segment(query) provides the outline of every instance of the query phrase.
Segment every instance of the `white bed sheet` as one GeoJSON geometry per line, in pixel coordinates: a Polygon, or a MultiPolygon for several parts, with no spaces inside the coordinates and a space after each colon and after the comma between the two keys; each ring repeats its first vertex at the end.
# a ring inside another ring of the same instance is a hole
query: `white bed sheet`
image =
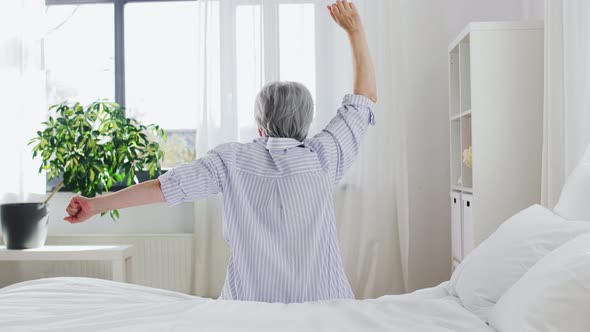
{"type": "Polygon", "coordinates": [[[211,300],[153,288],[89,278],[52,278],[24,282],[0,289],[0,331],[172,331],[375,331],[445,331],[494,332],[491,328],[461,306],[458,299],[449,295],[446,284],[405,295],[387,296],[372,300],[337,300],[298,304],[275,304],[248,302],[211,300]]]}

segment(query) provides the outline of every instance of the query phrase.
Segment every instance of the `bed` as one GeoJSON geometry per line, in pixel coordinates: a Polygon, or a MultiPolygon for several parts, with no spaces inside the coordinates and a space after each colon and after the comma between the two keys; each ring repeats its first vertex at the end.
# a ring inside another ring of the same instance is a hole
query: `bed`
{"type": "Polygon", "coordinates": [[[448,283],[406,295],[386,296],[371,300],[339,300],[297,304],[276,304],[211,300],[158,289],[91,278],[52,278],[23,282],[0,289],[0,330],[4,332],[13,331],[241,331],[433,331],[450,331],[489,332],[493,330],[475,315],[462,307],[458,298],[449,294],[448,283]]]}
{"type": "Polygon", "coordinates": [[[404,295],[391,295],[369,300],[337,300],[295,304],[276,304],[249,302],[213,300],[149,287],[90,278],[54,278],[26,281],[0,289],[0,331],[245,331],[401,331],[538,332],[553,331],[588,332],[590,303],[590,221],[590,215],[568,220],[542,206],[534,205],[516,214],[500,226],[498,230],[471,252],[454,271],[449,281],[435,287],[404,295]]]}
{"type": "Polygon", "coordinates": [[[542,206],[534,205],[514,215],[468,255],[455,270],[449,281],[435,287],[404,295],[392,295],[370,300],[338,300],[293,304],[287,304],[213,300],[149,287],[90,278],[54,278],[26,281],[0,289],[0,331],[258,331],[399,331],[540,332],[551,331],[588,332],[590,303],[590,221],[590,215],[568,220],[542,206]]]}
{"type": "Polygon", "coordinates": [[[337,300],[298,304],[276,304],[212,300],[154,288],[90,278],[52,278],[23,282],[0,289],[0,332],[27,331],[250,331],[395,331],[543,332],[547,331],[588,332],[590,324],[590,207],[590,145],[584,160],[568,178],[560,199],[553,211],[536,204],[518,213],[505,222],[463,260],[452,275],[450,281],[435,287],[404,295],[393,295],[371,300],[337,300]]]}
{"type": "Polygon", "coordinates": [[[545,207],[534,205],[516,214],[499,227],[497,231],[471,252],[455,270],[449,281],[435,287],[404,295],[391,295],[369,300],[338,300],[293,304],[287,304],[213,300],[149,287],[91,278],[54,278],[26,281],[0,289],[0,331],[231,331],[379,331],[530,332],[551,331],[588,332],[590,303],[590,222],[567,220],[545,207]]]}

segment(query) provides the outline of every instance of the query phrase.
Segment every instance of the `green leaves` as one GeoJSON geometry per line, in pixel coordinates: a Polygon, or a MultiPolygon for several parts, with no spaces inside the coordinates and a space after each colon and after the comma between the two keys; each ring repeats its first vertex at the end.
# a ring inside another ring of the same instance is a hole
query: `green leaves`
{"type": "MultiPolygon", "coordinates": [[[[93,197],[109,190],[115,182],[126,181],[128,186],[135,182],[137,173],[147,169],[151,179],[161,171],[161,164],[164,154],[157,142],[151,141],[149,137],[160,137],[166,139],[166,132],[157,125],[143,125],[136,120],[125,117],[123,108],[115,103],[101,100],[84,107],[80,103],[68,104],[67,102],[49,107],[51,114],[48,121],[42,123],[45,129],[39,132],[28,144],[33,145],[33,157],[40,156],[42,160],[39,171],[47,171],[50,179],[63,175],[65,185],[72,190],[87,197],[93,197]]],[[[110,215],[113,220],[119,219],[119,211],[111,211],[110,215]]]]}

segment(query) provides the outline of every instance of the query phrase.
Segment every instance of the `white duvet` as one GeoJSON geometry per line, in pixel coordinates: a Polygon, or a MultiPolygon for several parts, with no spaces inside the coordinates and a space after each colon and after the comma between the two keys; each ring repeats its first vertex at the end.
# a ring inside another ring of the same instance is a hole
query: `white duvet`
{"type": "Polygon", "coordinates": [[[446,284],[410,294],[397,296],[386,296],[372,300],[338,300],[297,304],[275,304],[248,302],[211,300],[163,290],[91,278],[54,278],[24,282],[0,289],[0,331],[235,331],[445,331],[494,332],[491,328],[461,306],[458,299],[449,295],[446,284]]]}

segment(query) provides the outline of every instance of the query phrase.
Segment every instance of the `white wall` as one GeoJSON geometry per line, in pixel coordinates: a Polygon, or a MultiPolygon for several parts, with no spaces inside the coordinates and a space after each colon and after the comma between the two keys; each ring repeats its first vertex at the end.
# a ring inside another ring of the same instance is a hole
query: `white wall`
{"type": "Polygon", "coordinates": [[[543,18],[543,0],[527,0],[523,2],[511,0],[414,0],[405,2],[403,17],[405,30],[403,44],[406,52],[405,77],[407,82],[404,102],[408,127],[408,164],[410,244],[408,264],[409,271],[408,290],[432,286],[449,279],[451,266],[450,247],[450,226],[448,138],[449,129],[448,113],[447,48],[449,42],[471,21],[489,21],[520,20],[524,18],[543,18]]]}
{"type": "MultiPolygon", "coordinates": [[[[545,0],[522,0],[522,18],[528,20],[544,20],[544,11],[545,5],[544,7],[545,0]]],[[[548,0],[546,1],[552,1],[548,0]]]]}

